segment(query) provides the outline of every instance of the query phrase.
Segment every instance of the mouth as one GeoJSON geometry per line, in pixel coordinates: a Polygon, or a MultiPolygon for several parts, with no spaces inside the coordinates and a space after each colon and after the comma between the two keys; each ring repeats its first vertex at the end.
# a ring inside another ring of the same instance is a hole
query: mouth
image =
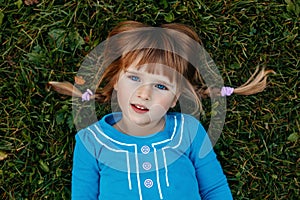
{"type": "Polygon", "coordinates": [[[147,112],[150,110],[146,107],[138,104],[131,104],[132,109],[137,113],[142,114],[147,112]]]}

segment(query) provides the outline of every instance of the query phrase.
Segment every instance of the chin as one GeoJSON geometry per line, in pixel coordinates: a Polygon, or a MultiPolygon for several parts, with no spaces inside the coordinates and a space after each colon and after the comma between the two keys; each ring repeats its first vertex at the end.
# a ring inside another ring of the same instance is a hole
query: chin
{"type": "Polygon", "coordinates": [[[140,126],[146,126],[150,124],[152,122],[148,119],[141,119],[141,117],[139,118],[131,118],[131,123],[132,121],[135,125],[140,126]]]}

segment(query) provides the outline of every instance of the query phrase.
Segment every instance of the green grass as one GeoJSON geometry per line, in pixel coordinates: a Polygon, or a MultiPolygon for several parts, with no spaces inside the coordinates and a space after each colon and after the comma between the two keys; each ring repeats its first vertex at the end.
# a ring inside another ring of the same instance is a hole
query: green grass
{"type": "MultiPolygon", "coordinates": [[[[72,81],[85,55],[106,38],[108,31],[120,21],[127,20],[136,20],[153,25],[171,22],[184,23],[193,26],[202,39],[205,47],[215,61],[227,85],[237,86],[246,81],[258,65],[275,70],[277,74],[270,77],[268,88],[262,93],[252,96],[235,96],[228,98],[226,122],[221,137],[215,147],[226,174],[235,199],[298,199],[300,195],[300,148],[299,144],[300,128],[300,84],[299,77],[300,45],[299,34],[300,0],[264,1],[253,0],[235,1],[202,1],[198,0],[186,1],[114,0],[99,1],[85,0],[81,1],[51,0],[28,6],[21,1],[0,0],[0,158],[0,199],[70,199],[70,185],[75,128],[72,124],[72,107],[70,98],[62,98],[57,94],[45,90],[46,83],[51,80],[67,80],[72,81]]],[[[104,108],[100,108],[99,117],[108,111],[104,108]]]]}

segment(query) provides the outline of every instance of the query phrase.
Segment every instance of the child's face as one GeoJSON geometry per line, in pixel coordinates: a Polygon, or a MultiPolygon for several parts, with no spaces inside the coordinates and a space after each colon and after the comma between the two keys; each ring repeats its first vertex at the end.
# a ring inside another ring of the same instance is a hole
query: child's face
{"type": "Polygon", "coordinates": [[[154,125],[162,120],[164,116],[170,107],[175,107],[178,95],[177,91],[178,89],[176,83],[172,83],[169,78],[159,73],[159,70],[155,70],[156,73],[148,73],[147,70],[148,65],[144,65],[138,69],[134,66],[128,67],[126,71],[122,71],[117,82],[114,87],[117,92],[117,96],[119,105],[122,111],[123,118],[127,119],[127,121],[142,127],[146,125],[154,125]]]}

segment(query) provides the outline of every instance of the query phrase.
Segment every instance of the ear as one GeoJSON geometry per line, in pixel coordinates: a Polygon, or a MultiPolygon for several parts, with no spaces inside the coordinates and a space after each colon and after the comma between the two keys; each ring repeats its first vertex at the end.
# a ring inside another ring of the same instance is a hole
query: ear
{"type": "Polygon", "coordinates": [[[116,82],[113,87],[114,87],[114,90],[117,91],[118,91],[118,82],[116,82]]]}
{"type": "Polygon", "coordinates": [[[178,94],[176,94],[172,103],[171,108],[174,108],[175,107],[180,96],[179,92],[178,94]]]}
{"type": "Polygon", "coordinates": [[[174,108],[176,106],[177,102],[177,100],[174,100],[174,101],[171,106],[171,108],[174,108]]]}
{"type": "Polygon", "coordinates": [[[124,73],[125,72],[118,72],[113,78],[114,85],[113,86],[114,90],[117,91],[118,91],[118,83],[120,78],[121,78],[124,73]]]}
{"type": "Polygon", "coordinates": [[[118,90],[119,83],[118,85],[119,79],[119,75],[115,75],[115,77],[113,79],[114,84],[113,87],[115,91],[119,91],[118,90]]]}

